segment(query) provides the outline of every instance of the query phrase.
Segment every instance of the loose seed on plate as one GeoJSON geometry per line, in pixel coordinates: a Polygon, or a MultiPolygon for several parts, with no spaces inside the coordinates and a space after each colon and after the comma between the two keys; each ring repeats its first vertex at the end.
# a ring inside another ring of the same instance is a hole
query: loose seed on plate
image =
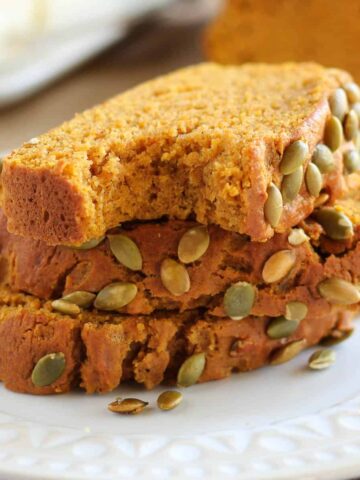
{"type": "Polygon", "coordinates": [[[177,379],[177,383],[179,386],[188,387],[194,385],[198,380],[202,374],[205,368],[206,362],[206,358],[205,353],[199,353],[191,356],[184,361],[180,368],[178,372],[177,379]]]}
{"type": "Polygon", "coordinates": [[[276,350],[273,354],[270,359],[270,365],[278,365],[289,361],[299,354],[306,346],[306,339],[302,339],[290,343],[276,350]]]}
{"type": "Polygon", "coordinates": [[[350,338],[354,331],[354,329],[345,330],[333,329],[329,335],[321,339],[320,344],[320,345],[325,346],[331,346],[336,345],[350,338]]]}
{"type": "Polygon", "coordinates": [[[274,339],[279,339],[289,337],[298,327],[300,321],[294,320],[288,320],[283,316],[273,318],[270,322],[267,327],[266,332],[269,338],[274,339]]]}
{"type": "Polygon", "coordinates": [[[80,307],[74,303],[71,303],[63,299],[57,299],[53,301],[52,301],[51,305],[53,309],[63,314],[68,315],[78,315],[81,311],[80,307]]]}
{"type": "Polygon", "coordinates": [[[209,246],[210,241],[210,237],[206,226],[198,226],[191,228],[184,233],[179,242],[178,249],[178,257],[180,261],[186,264],[191,263],[196,261],[203,256],[206,252],[209,246]]]}
{"type": "Polygon", "coordinates": [[[134,283],[120,282],[116,282],[106,286],[98,293],[94,302],[94,307],[100,310],[111,311],[115,311],[120,309],[128,304],[136,297],[137,293],[137,287],[134,283]]]}
{"type": "Polygon", "coordinates": [[[358,303],[360,300],[360,291],[356,286],[349,282],[339,278],[333,277],[322,281],[318,286],[318,290],[321,296],[331,303],[335,304],[346,305],[352,305],[358,303]]]}
{"type": "Polygon", "coordinates": [[[303,243],[308,240],[309,240],[309,238],[306,234],[302,228],[293,228],[290,233],[288,237],[288,241],[290,245],[295,246],[301,245],[303,243]]]}
{"type": "Polygon", "coordinates": [[[359,120],[357,114],[354,110],[352,110],[346,114],[344,121],[344,133],[346,140],[355,142],[356,138],[357,138],[359,126],[359,120]]]}
{"type": "Polygon", "coordinates": [[[128,414],[132,415],[137,414],[142,412],[148,404],[148,402],[143,401],[139,399],[133,398],[126,398],[122,400],[121,399],[113,401],[108,405],[108,409],[112,412],[122,414],[128,414]]]}
{"type": "Polygon", "coordinates": [[[86,242],[81,245],[71,247],[77,250],[87,250],[92,249],[98,246],[105,238],[105,236],[100,236],[102,237],[92,239],[86,242]]]}
{"type": "Polygon", "coordinates": [[[74,304],[81,308],[88,308],[93,304],[95,297],[96,299],[96,294],[90,292],[84,291],[75,291],[61,298],[62,301],[69,302],[70,304],[74,304]]]}
{"type": "Polygon", "coordinates": [[[129,269],[133,271],[138,271],[142,269],[142,257],[138,247],[134,241],[126,235],[120,234],[114,235],[108,235],[109,243],[111,251],[117,260],[123,265],[129,269]]]}
{"type": "Polygon", "coordinates": [[[299,321],[303,320],[306,316],[308,312],[308,308],[306,304],[302,302],[296,301],[291,301],[286,304],[285,315],[284,315],[286,319],[291,320],[295,320],[299,321]]]}
{"type": "Polygon", "coordinates": [[[54,383],[63,373],[65,369],[66,365],[66,361],[65,356],[61,351],[57,353],[51,353],[46,355],[39,359],[34,368],[32,372],[31,379],[33,384],[38,387],[42,387],[50,385],[54,383]]]}
{"type": "Polygon", "coordinates": [[[302,184],[303,178],[303,168],[304,167],[300,166],[292,173],[285,176],[282,181],[281,188],[281,192],[283,199],[284,203],[287,203],[295,199],[299,192],[302,184]]]}
{"type": "Polygon", "coordinates": [[[262,273],[263,280],[267,283],[272,283],[277,282],[281,280],[289,274],[290,270],[294,267],[296,260],[296,254],[294,250],[281,250],[272,255],[265,263],[262,273]]]}
{"type": "Polygon", "coordinates": [[[353,235],[353,226],[351,221],[346,215],[339,211],[333,208],[329,207],[322,207],[313,213],[316,219],[324,229],[327,236],[333,239],[338,240],[343,240],[349,238],[353,235]]]}
{"type": "Polygon", "coordinates": [[[297,169],[304,164],[309,152],[308,145],[304,142],[300,140],[297,140],[286,147],[279,167],[281,174],[288,175],[292,173],[297,169]]]}
{"type": "Polygon", "coordinates": [[[231,318],[237,320],[249,315],[250,312],[255,300],[256,292],[255,287],[250,284],[246,282],[239,282],[230,286],[226,291],[224,297],[224,309],[227,315],[231,318]]]}
{"type": "Polygon", "coordinates": [[[336,151],[341,145],[343,140],[343,130],[342,125],[340,121],[337,117],[333,116],[326,122],[324,134],[324,142],[332,151],[336,151]]]}
{"type": "Polygon", "coordinates": [[[343,158],[344,165],[346,172],[350,174],[356,172],[360,170],[360,155],[358,151],[353,149],[349,150],[344,153],[343,158]]]}
{"type": "Polygon", "coordinates": [[[341,121],[342,121],[349,108],[347,96],[343,88],[338,88],[329,96],[329,104],[332,115],[336,117],[341,121]]]}
{"type": "Polygon", "coordinates": [[[171,410],[177,407],[181,402],[183,398],[183,396],[181,392],[175,391],[166,391],[162,393],[161,393],[158,398],[157,400],[157,404],[160,409],[166,411],[171,410]]]}
{"type": "Polygon", "coordinates": [[[327,173],[335,169],[335,164],[333,154],[331,150],[327,146],[323,144],[318,144],[315,148],[312,157],[312,161],[319,169],[321,173],[327,173]]]}
{"type": "Polygon", "coordinates": [[[182,295],[190,290],[190,280],[189,275],[184,265],[181,264],[172,259],[164,259],[161,265],[160,274],[162,282],[164,286],[172,295],[177,296],[182,295]]]}
{"type": "Polygon", "coordinates": [[[283,208],[283,201],[281,193],[277,187],[272,182],[267,190],[268,197],[265,203],[264,208],[264,212],[265,218],[274,229],[277,226],[280,220],[282,214],[283,208]]]}
{"type": "Polygon", "coordinates": [[[336,354],[334,351],[327,349],[323,350],[318,350],[313,353],[310,357],[308,363],[309,368],[315,370],[322,370],[327,368],[334,364],[336,359],[336,354]]]}
{"type": "Polygon", "coordinates": [[[306,185],[309,192],[311,196],[317,197],[319,194],[323,186],[323,180],[322,175],[318,167],[313,163],[309,163],[309,164],[306,170],[305,177],[306,185]]]}
{"type": "Polygon", "coordinates": [[[358,85],[354,82],[348,82],[342,86],[347,96],[348,102],[352,104],[360,101],[360,89],[358,85]]]}

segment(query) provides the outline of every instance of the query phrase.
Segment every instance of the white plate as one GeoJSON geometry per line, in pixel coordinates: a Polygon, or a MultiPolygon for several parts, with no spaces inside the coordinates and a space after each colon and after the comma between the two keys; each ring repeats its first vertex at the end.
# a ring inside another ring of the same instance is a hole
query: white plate
{"type": "Polygon", "coordinates": [[[147,392],[139,388],[122,387],[115,394],[103,396],[89,396],[79,393],[48,397],[35,397],[11,393],[1,387],[0,404],[0,478],[5,480],[20,479],[133,479],[231,479],[254,480],[263,479],[340,480],[353,478],[360,475],[360,381],[359,354],[360,332],[336,348],[338,356],[336,364],[328,370],[319,372],[309,371],[304,367],[310,352],[306,351],[293,361],[283,366],[265,368],[246,374],[234,374],[230,379],[196,386],[184,391],[184,401],[177,409],[170,412],[161,412],[155,408],[156,396],[163,389],[147,392]],[[129,417],[118,416],[107,411],[106,404],[117,396],[135,395],[151,402],[152,408],[138,416],[129,417]]]}

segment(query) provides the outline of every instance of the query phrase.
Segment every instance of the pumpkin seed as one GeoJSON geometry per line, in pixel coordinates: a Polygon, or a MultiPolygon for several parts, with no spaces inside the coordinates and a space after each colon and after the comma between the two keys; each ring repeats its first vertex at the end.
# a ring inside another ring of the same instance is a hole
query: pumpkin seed
{"type": "Polygon", "coordinates": [[[319,207],[323,205],[328,201],[330,197],[329,194],[325,193],[321,193],[315,200],[314,203],[314,207],[319,207]]]}
{"type": "Polygon", "coordinates": [[[288,241],[290,245],[294,246],[298,246],[305,242],[305,241],[309,240],[309,238],[306,234],[302,228],[293,228],[290,233],[288,237],[288,241]]]}
{"type": "Polygon", "coordinates": [[[343,132],[342,125],[340,121],[337,117],[333,116],[328,119],[325,126],[324,137],[324,142],[333,152],[337,150],[341,145],[343,141],[343,132]]]}
{"type": "Polygon", "coordinates": [[[355,141],[357,137],[358,133],[359,125],[359,120],[356,112],[352,110],[350,112],[346,114],[344,121],[344,132],[345,138],[349,141],[355,141]]]}
{"type": "Polygon", "coordinates": [[[304,142],[300,140],[297,140],[286,147],[279,168],[281,173],[285,175],[289,175],[303,165],[309,153],[308,145],[304,142]]]}
{"type": "Polygon", "coordinates": [[[294,320],[287,320],[284,316],[280,316],[271,320],[267,327],[266,332],[269,338],[274,339],[279,339],[289,337],[298,327],[300,321],[294,320]]]}
{"type": "Polygon", "coordinates": [[[334,351],[327,349],[323,350],[318,350],[313,353],[310,357],[308,363],[309,368],[315,370],[320,370],[325,369],[329,367],[335,363],[336,358],[336,354],[334,351]]]}
{"type": "Polygon", "coordinates": [[[165,391],[160,394],[157,400],[157,404],[160,409],[166,411],[171,410],[177,407],[181,402],[183,398],[183,396],[181,392],[175,391],[165,391]]]}
{"type": "Polygon", "coordinates": [[[77,250],[87,250],[92,249],[98,246],[105,238],[105,236],[100,236],[102,237],[95,238],[88,241],[78,246],[71,247],[77,250]]]}
{"type": "Polygon", "coordinates": [[[342,86],[347,96],[348,102],[351,103],[355,103],[360,101],[360,89],[358,85],[354,82],[348,82],[342,86]]]}
{"type": "Polygon", "coordinates": [[[180,296],[189,291],[190,287],[190,280],[189,275],[184,265],[181,264],[172,259],[166,259],[162,261],[160,273],[161,279],[164,286],[172,295],[176,296],[180,296]]]}
{"type": "Polygon", "coordinates": [[[51,305],[53,309],[63,314],[68,315],[78,315],[81,311],[80,307],[74,303],[71,303],[65,300],[61,299],[57,299],[53,301],[52,301],[51,305]]]}
{"type": "Polygon", "coordinates": [[[360,155],[358,151],[356,150],[349,150],[344,153],[343,158],[344,166],[346,170],[347,173],[352,173],[356,172],[360,170],[360,155]]]}
{"type": "Polygon", "coordinates": [[[56,380],[60,378],[64,371],[66,366],[66,362],[65,355],[61,352],[56,353],[51,353],[44,356],[38,360],[32,372],[31,379],[33,384],[38,387],[44,387],[53,384],[56,380]]]}
{"type": "Polygon", "coordinates": [[[333,154],[331,150],[327,146],[323,144],[318,144],[315,148],[312,157],[312,161],[319,169],[321,173],[326,173],[330,172],[335,169],[335,164],[333,154]]]}
{"type": "Polygon", "coordinates": [[[303,178],[303,167],[301,166],[295,170],[295,171],[288,175],[284,176],[281,186],[281,192],[284,203],[287,203],[295,199],[299,192],[302,184],[303,178]]]}
{"type": "Polygon", "coordinates": [[[84,291],[75,291],[65,296],[60,299],[71,304],[74,304],[82,308],[88,308],[92,305],[94,300],[96,296],[96,294],[90,292],[84,291]]]}
{"type": "Polygon", "coordinates": [[[188,387],[196,383],[202,374],[205,368],[206,362],[206,358],[205,353],[199,353],[191,356],[184,361],[180,368],[178,372],[177,379],[177,383],[179,386],[188,387]]]}
{"type": "Polygon", "coordinates": [[[306,304],[302,302],[296,301],[292,301],[288,303],[287,303],[285,311],[285,315],[284,315],[287,320],[295,320],[299,321],[303,320],[306,316],[308,312],[308,308],[306,304]]]}
{"type": "Polygon", "coordinates": [[[314,215],[316,219],[324,229],[327,236],[333,239],[338,240],[343,240],[349,238],[353,235],[353,226],[351,220],[344,214],[330,207],[323,207],[314,212],[314,215]]]}
{"type": "Polygon", "coordinates": [[[272,182],[267,190],[268,197],[265,203],[264,208],[264,212],[265,218],[274,229],[277,226],[280,220],[282,214],[283,208],[283,201],[282,196],[279,189],[272,182]]]}
{"type": "Polygon", "coordinates": [[[336,117],[341,121],[342,121],[349,108],[346,92],[342,88],[338,88],[329,96],[329,104],[332,115],[336,117]]]}
{"type": "Polygon", "coordinates": [[[132,415],[137,414],[142,412],[148,404],[148,402],[143,401],[139,399],[133,398],[126,398],[122,400],[118,399],[108,405],[108,409],[112,412],[122,414],[128,414],[132,415]]]}
{"type": "Polygon", "coordinates": [[[317,197],[319,194],[323,186],[323,180],[322,175],[318,167],[313,163],[309,163],[305,175],[306,186],[311,196],[317,197]]]}
{"type": "Polygon", "coordinates": [[[203,256],[209,247],[210,237],[206,226],[198,226],[189,229],[181,238],[179,242],[178,249],[178,257],[180,261],[186,264],[191,263],[196,261],[203,256]]]}
{"type": "Polygon", "coordinates": [[[289,361],[299,354],[306,346],[306,339],[302,339],[290,343],[276,350],[273,354],[270,359],[270,365],[278,365],[289,361]]]}
{"type": "Polygon", "coordinates": [[[352,305],[358,303],[360,300],[360,291],[356,286],[349,282],[339,278],[333,277],[334,278],[329,278],[323,281],[318,285],[318,289],[321,296],[331,303],[335,304],[348,305],[352,305]]]}
{"type": "Polygon", "coordinates": [[[256,289],[250,284],[246,282],[239,282],[234,284],[227,289],[224,298],[224,308],[227,315],[234,320],[238,320],[250,314],[250,312],[255,300],[256,293],[256,289]]]}
{"type": "Polygon", "coordinates": [[[295,264],[296,260],[296,254],[294,250],[281,250],[272,255],[265,263],[262,273],[263,280],[267,283],[272,283],[277,282],[281,280],[288,275],[291,270],[295,264]]]}
{"type": "Polygon", "coordinates": [[[127,305],[136,297],[137,293],[137,287],[134,283],[120,282],[116,282],[106,286],[98,293],[94,302],[94,307],[100,310],[110,311],[114,311],[118,310],[127,305]]]}
{"type": "Polygon", "coordinates": [[[127,236],[122,234],[118,234],[114,235],[108,235],[110,249],[113,254],[118,261],[127,268],[133,271],[138,271],[142,269],[142,257],[138,247],[134,241],[127,236]]]}
{"type": "Polygon", "coordinates": [[[325,346],[331,346],[336,345],[350,338],[354,331],[354,329],[344,330],[334,329],[329,335],[320,340],[320,345],[325,346]]]}

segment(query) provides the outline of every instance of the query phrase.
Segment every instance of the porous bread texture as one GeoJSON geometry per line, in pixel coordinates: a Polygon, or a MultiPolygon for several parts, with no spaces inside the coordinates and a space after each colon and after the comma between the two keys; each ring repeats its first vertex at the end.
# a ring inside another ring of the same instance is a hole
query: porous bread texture
{"type": "MultiPolygon", "coordinates": [[[[75,117],[61,126],[39,137],[37,144],[27,143],[5,159],[2,177],[3,187],[3,203],[10,232],[42,240],[49,244],[77,244],[102,235],[110,228],[129,220],[157,219],[163,216],[180,219],[194,216],[198,222],[205,224],[214,223],[225,229],[249,235],[254,240],[265,241],[275,232],[265,220],[263,210],[270,181],[279,185],[282,177],[278,169],[283,151],[290,142],[302,139],[309,145],[310,153],[323,136],[324,125],[329,113],[327,98],[336,87],[351,78],[347,73],[310,63],[273,65],[259,64],[228,67],[207,63],[183,69],[141,85],[75,117]]],[[[313,208],[314,200],[303,187],[296,199],[285,206],[277,231],[284,231],[309,215],[313,208]]]]}

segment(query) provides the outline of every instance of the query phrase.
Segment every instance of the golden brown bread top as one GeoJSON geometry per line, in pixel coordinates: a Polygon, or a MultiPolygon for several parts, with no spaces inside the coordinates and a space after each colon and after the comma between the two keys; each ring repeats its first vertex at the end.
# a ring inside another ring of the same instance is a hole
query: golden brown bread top
{"type": "MultiPolygon", "coordinates": [[[[279,65],[251,64],[238,67],[224,67],[214,64],[204,64],[184,69],[146,83],[81,114],[39,138],[37,143],[28,143],[5,158],[3,174],[4,207],[9,220],[8,227],[10,231],[54,244],[78,244],[100,235],[120,222],[137,219],[154,219],[166,215],[183,220],[193,213],[200,223],[215,223],[226,229],[247,234],[258,240],[264,240],[273,234],[273,229],[265,222],[263,211],[268,186],[272,180],[279,185],[281,179],[278,168],[282,153],[291,140],[304,139],[311,151],[322,137],[325,121],[329,114],[327,98],[336,87],[350,79],[349,74],[333,69],[327,69],[315,64],[288,64],[279,65]]],[[[298,199],[287,206],[277,230],[282,231],[308,215],[313,207],[313,200],[303,191],[298,199]]]]}

